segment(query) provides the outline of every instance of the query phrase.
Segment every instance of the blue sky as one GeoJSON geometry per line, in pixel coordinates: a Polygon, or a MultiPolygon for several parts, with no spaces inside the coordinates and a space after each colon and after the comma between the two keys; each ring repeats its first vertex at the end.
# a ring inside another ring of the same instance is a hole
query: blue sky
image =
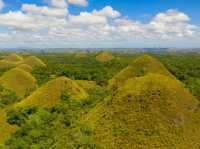
{"type": "Polygon", "coordinates": [[[34,0],[0,0],[3,4],[2,8],[0,3],[1,10],[0,15],[0,48],[8,47],[84,47],[152,47],[156,46],[167,47],[200,47],[200,19],[199,15],[200,5],[200,0],[115,0],[34,0]],[[37,22],[41,21],[37,26],[37,22]]]}

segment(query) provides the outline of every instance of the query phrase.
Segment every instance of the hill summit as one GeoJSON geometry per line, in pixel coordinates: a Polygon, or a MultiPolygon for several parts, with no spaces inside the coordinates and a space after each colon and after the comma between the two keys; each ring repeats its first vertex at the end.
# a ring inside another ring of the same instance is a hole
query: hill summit
{"type": "Polygon", "coordinates": [[[41,60],[35,56],[30,56],[26,58],[23,62],[23,63],[31,66],[32,67],[46,67],[46,65],[43,61],[42,63],[42,60],[41,60]]]}
{"type": "Polygon", "coordinates": [[[23,58],[18,55],[14,53],[13,53],[9,55],[4,58],[5,61],[16,62],[24,61],[23,60],[23,58]]]}
{"type": "Polygon", "coordinates": [[[4,59],[0,60],[0,68],[3,69],[7,69],[12,68],[16,66],[23,61],[23,58],[18,55],[13,53],[14,54],[7,55],[9,56],[4,57],[4,59]]]}
{"type": "Polygon", "coordinates": [[[17,68],[14,68],[4,73],[2,77],[0,78],[0,82],[4,87],[13,91],[20,97],[23,97],[28,94],[32,91],[36,89],[37,87],[37,82],[35,78],[29,73],[21,69],[17,68]]]}
{"type": "Polygon", "coordinates": [[[188,136],[189,132],[195,131],[199,131],[197,126],[191,129],[188,126],[194,125],[197,121],[200,122],[197,116],[195,122],[191,122],[191,116],[197,107],[199,103],[183,86],[179,81],[164,75],[150,73],[144,76],[129,79],[122,85],[118,88],[116,92],[109,97],[102,103],[90,112],[86,120],[94,126],[93,139],[94,143],[101,148],[109,149],[128,148],[134,149],[159,148],[165,149],[174,148],[187,148],[191,147],[195,148],[200,138],[200,134],[191,139],[187,139],[193,135],[188,136]]]}
{"type": "Polygon", "coordinates": [[[138,58],[132,63],[129,66],[125,68],[111,79],[109,82],[109,89],[115,89],[119,87],[121,85],[128,79],[135,77],[138,77],[143,76],[149,73],[153,73],[160,74],[168,76],[172,78],[176,78],[165,68],[165,66],[156,59],[150,56],[151,55],[144,54],[146,55],[141,56],[138,58]]]}
{"type": "Polygon", "coordinates": [[[113,58],[114,60],[114,57],[111,53],[104,51],[102,52],[101,52],[96,56],[96,60],[100,62],[107,62],[112,60],[113,58]]]}
{"type": "Polygon", "coordinates": [[[70,94],[71,95],[73,99],[80,100],[81,100],[87,97],[88,95],[81,87],[72,80],[66,77],[59,77],[59,78],[52,80],[48,82],[44,85],[35,91],[32,95],[21,101],[18,105],[23,107],[31,105],[31,106],[36,105],[34,106],[50,107],[54,105],[59,101],[62,94],[62,93],[66,92],[70,94]]]}

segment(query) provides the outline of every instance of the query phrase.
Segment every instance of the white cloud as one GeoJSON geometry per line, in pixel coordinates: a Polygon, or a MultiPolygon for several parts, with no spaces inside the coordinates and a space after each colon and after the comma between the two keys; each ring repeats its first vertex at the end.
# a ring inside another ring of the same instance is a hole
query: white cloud
{"type": "Polygon", "coordinates": [[[22,7],[22,11],[23,11],[29,14],[44,15],[55,17],[65,17],[68,13],[68,12],[67,8],[50,8],[45,6],[41,7],[38,6],[34,4],[23,4],[22,7]]]}
{"type": "Polygon", "coordinates": [[[87,6],[88,5],[88,1],[86,0],[68,0],[68,3],[71,4],[81,6],[87,6]]]}
{"type": "Polygon", "coordinates": [[[4,4],[3,0],[0,0],[0,10],[2,10],[4,6],[4,4]]]}
{"type": "Polygon", "coordinates": [[[94,10],[93,13],[95,15],[101,16],[105,17],[116,18],[121,16],[120,12],[119,12],[115,10],[112,10],[114,9],[110,6],[107,6],[105,7],[101,10],[100,11],[94,10]]]}
{"type": "Polygon", "coordinates": [[[169,36],[178,36],[180,37],[191,36],[195,34],[197,27],[194,25],[189,24],[190,18],[185,14],[176,10],[170,9],[164,13],[160,13],[156,15],[150,23],[149,25],[149,29],[154,32],[156,33],[165,35],[166,37],[169,36]]]}
{"type": "Polygon", "coordinates": [[[58,8],[67,8],[67,4],[66,0],[51,0],[51,5],[58,8]]]}
{"type": "Polygon", "coordinates": [[[102,24],[107,24],[107,21],[105,17],[94,15],[90,13],[86,12],[81,12],[80,15],[76,16],[70,15],[69,18],[69,22],[74,24],[81,25],[87,25],[102,24]]]}
{"type": "Polygon", "coordinates": [[[152,18],[152,20],[147,23],[143,23],[139,21],[129,19],[121,15],[121,13],[109,6],[107,6],[100,10],[94,10],[90,12],[82,12],[78,15],[75,15],[68,13],[67,5],[61,1],[55,0],[54,2],[51,0],[48,6],[38,6],[35,4],[23,4],[20,10],[15,12],[11,11],[4,13],[0,13],[0,28],[2,27],[7,28],[6,32],[0,32],[0,43],[21,43],[29,45],[38,44],[51,45],[56,44],[69,46],[76,45],[79,43],[80,47],[86,44],[89,46],[108,46],[131,45],[133,46],[137,44],[144,45],[149,45],[160,42],[169,44],[181,41],[200,41],[200,31],[199,26],[196,26],[190,23],[190,18],[184,13],[177,10],[169,10],[159,13],[152,18]]]}

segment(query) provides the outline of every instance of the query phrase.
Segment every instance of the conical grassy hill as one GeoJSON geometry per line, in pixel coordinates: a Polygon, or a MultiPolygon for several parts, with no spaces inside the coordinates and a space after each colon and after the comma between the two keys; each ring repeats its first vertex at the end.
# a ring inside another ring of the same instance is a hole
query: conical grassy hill
{"type": "Polygon", "coordinates": [[[29,93],[37,88],[37,82],[35,78],[29,73],[21,69],[17,68],[14,68],[4,73],[0,79],[0,83],[6,88],[11,90],[15,92],[18,96],[23,98],[25,95],[29,94],[29,93]]]}
{"type": "Polygon", "coordinates": [[[112,60],[113,58],[114,60],[114,57],[111,53],[104,51],[102,52],[101,52],[96,56],[96,60],[100,62],[107,62],[112,60]]]}
{"type": "Polygon", "coordinates": [[[43,61],[42,63],[42,60],[41,60],[35,56],[30,56],[26,58],[25,58],[23,62],[23,64],[25,64],[29,65],[34,68],[35,67],[46,67],[46,65],[43,61]]]}
{"type": "Polygon", "coordinates": [[[11,54],[5,57],[4,59],[0,60],[0,69],[8,69],[14,67],[19,64],[19,63],[23,61],[23,58],[18,55],[13,53],[14,54],[11,54]]]}
{"type": "Polygon", "coordinates": [[[9,55],[4,58],[5,61],[16,62],[24,61],[23,60],[23,58],[16,54],[13,53],[9,55]]]}
{"type": "Polygon", "coordinates": [[[52,80],[48,82],[40,88],[35,91],[32,95],[21,101],[18,105],[19,107],[32,106],[51,107],[55,105],[60,100],[62,93],[66,93],[65,92],[69,93],[72,97],[73,99],[80,100],[85,99],[88,95],[79,85],[72,80],[66,77],[59,77],[59,78],[52,80]]]}
{"type": "Polygon", "coordinates": [[[16,67],[30,73],[33,71],[33,68],[30,66],[26,64],[22,64],[16,67]]]}
{"type": "Polygon", "coordinates": [[[169,76],[173,78],[175,77],[165,68],[165,66],[156,59],[152,57],[149,55],[146,54],[138,58],[131,64],[116,75],[112,78],[109,82],[108,88],[111,89],[116,89],[122,85],[126,80],[134,77],[138,77],[143,76],[149,73],[155,73],[164,75],[169,76]]]}
{"type": "Polygon", "coordinates": [[[156,74],[147,74],[146,76],[129,79],[115,92],[102,103],[99,105],[89,113],[86,119],[93,127],[93,141],[99,148],[110,149],[176,149],[183,149],[192,148],[196,149],[200,138],[200,132],[199,127],[192,127],[197,122],[199,122],[199,116],[195,118],[192,115],[197,108],[199,103],[183,86],[180,82],[167,76],[156,74]],[[196,132],[196,136],[192,135],[192,132],[192,131],[196,132]],[[194,118],[193,121],[191,121],[192,116],[194,118]],[[191,138],[187,135],[190,134],[191,138]]]}

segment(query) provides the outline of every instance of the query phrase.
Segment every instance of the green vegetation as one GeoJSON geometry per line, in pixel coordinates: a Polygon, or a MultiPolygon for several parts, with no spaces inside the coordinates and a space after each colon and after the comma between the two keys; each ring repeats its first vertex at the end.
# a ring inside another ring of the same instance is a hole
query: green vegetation
{"type": "Polygon", "coordinates": [[[175,53],[171,54],[165,53],[138,54],[134,53],[106,52],[94,53],[85,52],[71,53],[43,53],[18,54],[1,54],[0,69],[0,148],[5,149],[66,149],[116,149],[120,148],[143,149],[185,149],[192,148],[196,149],[200,148],[200,108],[199,104],[200,96],[200,55],[191,53],[184,54],[180,53],[175,53]]]}

